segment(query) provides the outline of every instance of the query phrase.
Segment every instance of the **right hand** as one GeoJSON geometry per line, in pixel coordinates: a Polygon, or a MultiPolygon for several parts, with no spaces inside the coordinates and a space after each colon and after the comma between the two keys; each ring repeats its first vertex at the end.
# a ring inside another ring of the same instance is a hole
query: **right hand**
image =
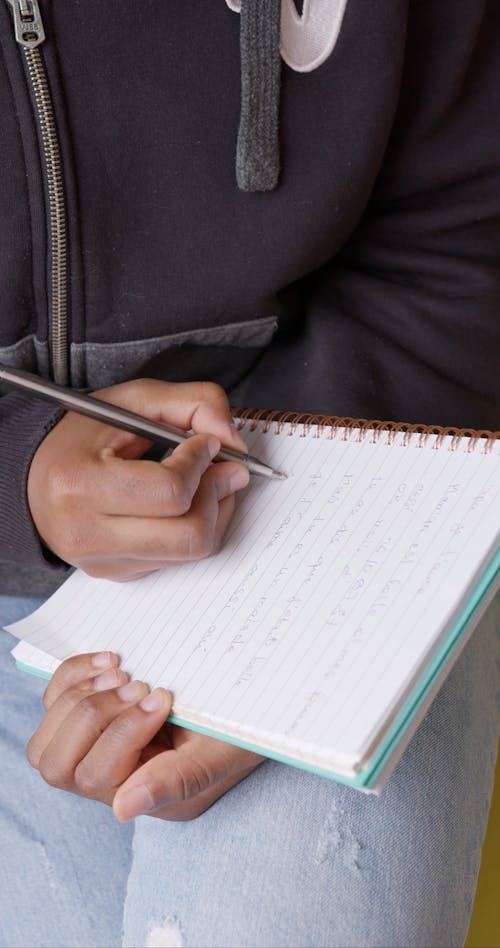
{"type": "Polygon", "coordinates": [[[250,477],[245,466],[234,462],[211,462],[221,445],[245,453],[246,445],[232,424],[225,391],[213,383],[171,383],[145,379],[120,384],[92,394],[154,420],[197,432],[161,462],[140,459],[150,443],[134,435],[68,411],[43,440],[32,459],[28,479],[28,500],[34,524],[45,546],[63,560],[93,576],[119,580],[134,579],[174,562],[204,558],[218,549],[234,508],[234,492],[246,486],[250,477]]]}

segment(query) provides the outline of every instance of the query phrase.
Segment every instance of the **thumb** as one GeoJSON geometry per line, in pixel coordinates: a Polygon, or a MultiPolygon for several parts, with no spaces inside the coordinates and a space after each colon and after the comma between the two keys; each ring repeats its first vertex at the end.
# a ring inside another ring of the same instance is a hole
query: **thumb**
{"type": "Polygon", "coordinates": [[[155,815],[156,811],[177,807],[203,797],[222,781],[228,787],[236,782],[263,760],[256,754],[192,731],[187,740],[177,749],[164,751],[152,758],[135,771],[116,793],[113,802],[113,810],[118,820],[126,821],[145,814],[155,815]]]}
{"type": "Polygon", "coordinates": [[[246,453],[247,449],[243,439],[233,424],[229,404],[224,390],[214,383],[206,382],[173,383],[152,379],[141,379],[123,383],[94,392],[94,396],[140,414],[150,419],[178,427],[185,431],[193,430],[197,433],[214,434],[224,446],[246,453]]]}

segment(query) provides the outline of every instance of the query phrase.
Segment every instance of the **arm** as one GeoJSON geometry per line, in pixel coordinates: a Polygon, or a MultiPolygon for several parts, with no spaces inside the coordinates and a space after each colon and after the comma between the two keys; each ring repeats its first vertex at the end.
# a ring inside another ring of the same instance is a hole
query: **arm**
{"type": "Polygon", "coordinates": [[[47,557],[33,522],[29,508],[27,494],[27,482],[29,467],[40,442],[62,416],[62,410],[46,403],[17,393],[4,395],[0,400],[0,441],[2,454],[0,488],[0,559],[7,559],[16,562],[58,570],[64,569],[64,564],[54,558],[47,557]]]}

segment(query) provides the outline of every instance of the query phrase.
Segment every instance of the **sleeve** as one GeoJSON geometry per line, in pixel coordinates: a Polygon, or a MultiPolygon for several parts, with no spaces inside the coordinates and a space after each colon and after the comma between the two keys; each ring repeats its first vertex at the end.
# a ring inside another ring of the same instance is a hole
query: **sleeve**
{"type": "Polygon", "coordinates": [[[2,454],[0,488],[0,559],[56,570],[65,568],[65,564],[45,551],[32,520],[27,499],[27,480],[30,463],[40,442],[64,413],[60,408],[22,394],[14,393],[0,397],[0,441],[2,454]]]}
{"type": "MultiPolygon", "coordinates": [[[[253,382],[261,396],[270,377],[289,379],[289,386],[280,392],[281,407],[356,416],[480,428],[500,427],[500,6],[497,0],[445,0],[410,2],[405,60],[398,108],[383,162],[368,204],[354,232],[335,259],[307,279],[302,325],[277,339],[273,352],[269,349],[253,382]]],[[[276,391],[270,390],[264,396],[277,402],[276,391]]]]}

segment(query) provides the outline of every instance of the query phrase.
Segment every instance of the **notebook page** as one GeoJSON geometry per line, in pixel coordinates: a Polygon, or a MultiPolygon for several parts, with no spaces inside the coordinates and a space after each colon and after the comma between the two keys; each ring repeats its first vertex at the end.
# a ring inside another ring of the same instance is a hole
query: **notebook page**
{"type": "Polygon", "coordinates": [[[11,653],[17,664],[27,669],[41,674],[42,677],[50,678],[60,664],[60,660],[53,657],[40,649],[36,648],[25,641],[19,641],[11,653]]]}
{"type": "Polygon", "coordinates": [[[122,655],[124,668],[152,686],[160,684],[173,690],[175,715],[209,727],[233,729],[236,722],[247,740],[277,742],[282,751],[298,752],[341,769],[355,768],[403,700],[422,667],[459,610],[499,540],[500,448],[497,442],[486,455],[479,446],[468,452],[464,443],[452,451],[450,438],[436,451],[434,437],[421,447],[417,436],[407,444],[401,432],[389,445],[385,435],[374,443],[368,435],[360,442],[357,433],[330,435],[329,430],[289,433],[287,427],[280,433],[248,433],[249,451],[289,474],[287,481],[255,479],[239,501],[222,552],[204,561],[176,566],[132,583],[118,584],[75,573],[39,611],[10,630],[59,660],[75,653],[109,647],[122,655]]]}

